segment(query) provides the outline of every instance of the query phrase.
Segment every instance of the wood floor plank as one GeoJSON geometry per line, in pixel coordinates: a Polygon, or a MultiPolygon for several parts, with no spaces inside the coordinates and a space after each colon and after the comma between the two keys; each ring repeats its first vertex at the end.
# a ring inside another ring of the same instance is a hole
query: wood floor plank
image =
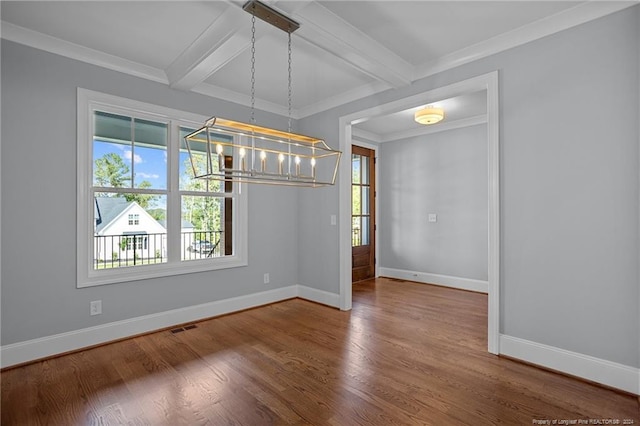
{"type": "Polygon", "coordinates": [[[530,425],[535,420],[628,420],[640,426],[640,407],[636,397],[487,353],[487,295],[397,280],[377,279],[353,285],[353,309],[347,313],[298,298],[197,323],[197,327],[174,334],[167,330],[114,343],[4,371],[1,375],[1,425],[341,425],[530,425]]]}

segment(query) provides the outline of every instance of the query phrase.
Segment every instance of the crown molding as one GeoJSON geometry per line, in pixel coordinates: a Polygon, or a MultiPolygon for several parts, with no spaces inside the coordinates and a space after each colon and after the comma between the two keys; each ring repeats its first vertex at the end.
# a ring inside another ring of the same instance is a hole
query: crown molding
{"type": "MultiPolygon", "coordinates": [[[[231,102],[245,106],[251,106],[251,100],[250,96],[215,85],[207,83],[200,83],[200,84],[191,89],[191,91],[211,97],[231,102]]],[[[260,110],[284,116],[288,116],[288,108],[284,106],[258,98],[255,98],[255,108],[260,110]]],[[[291,118],[295,119],[299,119],[299,117],[296,110],[292,110],[291,118]]]]}
{"type": "Polygon", "coordinates": [[[153,67],[148,66],[66,41],[41,33],[3,21],[1,21],[1,37],[7,40],[94,65],[164,84],[168,84],[168,80],[164,71],[153,67]]]}
{"type": "MultiPolygon", "coordinates": [[[[436,60],[414,67],[412,82],[425,78],[430,76],[527,43],[538,39],[608,15],[638,4],[640,0],[628,1],[598,1],[592,0],[556,14],[539,20],[511,31],[444,56],[436,60]]],[[[297,110],[299,118],[310,116],[359,99],[379,93],[393,87],[381,81],[376,82],[353,90],[331,98],[325,99],[297,110]]]]}
{"type": "Polygon", "coordinates": [[[633,1],[590,1],[541,19],[471,46],[459,50],[450,54],[416,67],[414,75],[414,81],[478,60],[553,34],[605,16],[638,4],[638,0],[633,1]]]}

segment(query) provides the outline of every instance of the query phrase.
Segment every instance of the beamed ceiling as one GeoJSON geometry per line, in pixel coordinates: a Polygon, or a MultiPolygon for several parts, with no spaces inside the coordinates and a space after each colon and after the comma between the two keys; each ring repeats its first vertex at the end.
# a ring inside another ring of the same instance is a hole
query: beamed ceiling
{"type": "MultiPolygon", "coordinates": [[[[293,35],[293,117],[300,118],[391,88],[407,86],[416,80],[620,10],[638,2],[596,1],[303,1],[265,1],[302,25],[293,35]]],[[[175,89],[200,93],[246,105],[250,105],[250,58],[251,16],[242,9],[243,1],[117,1],[21,2],[1,1],[2,38],[166,84],[175,89]]],[[[256,108],[282,114],[287,114],[287,34],[258,19],[256,33],[256,108]]],[[[371,123],[370,131],[375,132],[375,123],[371,123]]]]}

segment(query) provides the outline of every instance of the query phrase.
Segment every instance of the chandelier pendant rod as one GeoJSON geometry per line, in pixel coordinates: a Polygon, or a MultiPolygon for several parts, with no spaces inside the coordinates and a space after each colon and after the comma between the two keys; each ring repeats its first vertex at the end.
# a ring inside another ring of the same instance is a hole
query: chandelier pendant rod
{"type": "MultiPolygon", "coordinates": [[[[292,44],[291,31],[288,31],[288,133],[291,134],[292,130],[292,44]]],[[[288,149],[288,163],[287,167],[289,177],[291,174],[292,159],[291,152],[291,139],[289,136],[288,141],[289,142],[288,149]]]]}

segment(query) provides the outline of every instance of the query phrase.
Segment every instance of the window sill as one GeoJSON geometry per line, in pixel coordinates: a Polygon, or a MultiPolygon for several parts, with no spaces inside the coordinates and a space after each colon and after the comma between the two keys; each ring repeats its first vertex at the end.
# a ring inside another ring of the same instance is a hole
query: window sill
{"type": "Polygon", "coordinates": [[[194,273],[212,271],[247,266],[248,262],[238,256],[227,256],[227,257],[216,259],[194,260],[186,262],[158,264],[141,266],[127,267],[106,271],[88,271],[87,277],[78,277],[77,288],[83,288],[109,284],[121,283],[149,279],[194,273]]]}

